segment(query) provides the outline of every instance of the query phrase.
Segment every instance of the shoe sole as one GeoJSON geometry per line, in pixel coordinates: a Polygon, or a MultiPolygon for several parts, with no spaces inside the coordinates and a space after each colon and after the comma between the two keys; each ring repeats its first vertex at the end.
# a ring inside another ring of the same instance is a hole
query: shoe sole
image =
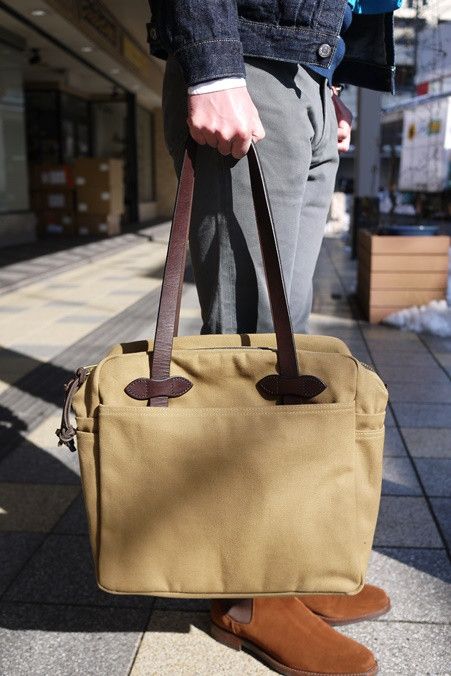
{"type": "Polygon", "coordinates": [[[258,659],[277,673],[287,676],[375,676],[378,672],[378,668],[377,663],[372,670],[364,672],[334,672],[334,674],[323,672],[315,672],[300,670],[288,667],[280,663],[252,643],[218,627],[215,623],[211,623],[210,631],[213,638],[220,643],[237,651],[244,649],[257,657],[258,659]]]}
{"type": "Polygon", "coordinates": [[[348,619],[337,620],[337,619],[324,616],[318,613],[315,613],[319,618],[328,624],[332,626],[343,626],[364,621],[368,621],[373,620],[386,614],[391,610],[391,603],[389,602],[387,606],[381,610],[378,611],[371,614],[367,614],[348,619]]]}

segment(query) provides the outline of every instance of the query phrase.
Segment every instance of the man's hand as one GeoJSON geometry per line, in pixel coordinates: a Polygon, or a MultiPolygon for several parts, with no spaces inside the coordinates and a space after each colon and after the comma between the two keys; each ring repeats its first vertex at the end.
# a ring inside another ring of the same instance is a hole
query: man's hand
{"type": "Polygon", "coordinates": [[[334,92],[332,96],[338,124],[338,150],[340,153],[344,153],[348,151],[350,146],[352,122],[352,113],[334,92]]]}
{"type": "Polygon", "coordinates": [[[208,144],[224,155],[231,155],[238,160],[246,155],[252,141],[256,142],[264,138],[265,134],[258,112],[253,103],[246,87],[239,87],[231,89],[209,93],[192,95],[188,97],[188,125],[191,135],[196,142],[202,145],[208,144]]]}

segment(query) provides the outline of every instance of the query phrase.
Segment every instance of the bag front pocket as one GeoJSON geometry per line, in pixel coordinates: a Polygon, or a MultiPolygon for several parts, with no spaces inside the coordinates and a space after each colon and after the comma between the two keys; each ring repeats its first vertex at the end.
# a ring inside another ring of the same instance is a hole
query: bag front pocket
{"type": "Polygon", "coordinates": [[[353,406],[334,404],[251,408],[195,409],[116,407],[101,406],[99,416],[100,454],[100,544],[98,582],[106,591],[177,596],[222,596],[320,592],[352,592],[358,590],[362,577],[356,534],[355,457],[355,415],[353,406]]]}

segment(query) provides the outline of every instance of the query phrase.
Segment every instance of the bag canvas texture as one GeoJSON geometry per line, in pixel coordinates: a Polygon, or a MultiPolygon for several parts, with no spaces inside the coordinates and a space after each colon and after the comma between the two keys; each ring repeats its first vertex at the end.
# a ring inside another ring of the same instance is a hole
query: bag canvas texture
{"type": "Polygon", "coordinates": [[[280,370],[280,353],[276,334],[206,335],[174,338],[169,362],[170,376],[186,378],[193,386],[181,396],[169,398],[166,405],[153,406],[150,400],[131,398],[125,391],[130,382],[148,375],[155,357],[153,340],[117,345],[91,371],[73,399],[82,482],[98,585],[108,593],[210,598],[323,593],[354,594],[362,589],[371,550],[380,499],[387,390],[378,375],[356,359],[341,340],[327,336],[296,335],[292,337],[300,374],[312,374],[327,385],[321,393],[300,403],[263,396],[256,383],[280,370]]]}

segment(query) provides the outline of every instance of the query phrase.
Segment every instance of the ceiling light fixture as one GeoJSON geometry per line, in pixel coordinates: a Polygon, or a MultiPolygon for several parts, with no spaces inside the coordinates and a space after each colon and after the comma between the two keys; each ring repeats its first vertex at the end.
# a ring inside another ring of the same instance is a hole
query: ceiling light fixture
{"type": "Polygon", "coordinates": [[[93,47],[87,45],[80,48],[83,53],[91,53],[93,51],[93,47]]]}
{"type": "Polygon", "coordinates": [[[41,9],[35,9],[31,11],[31,15],[37,17],[42,17],[47,15],[49,13],[45,10],[41,9]]]}
{"type": "Polygon", "coordinates": [[[116,75],[120,73],[120,69],[118,68],[113,68],[112,70],[111,68],[110,74],[112,75],[116,75]]]}

